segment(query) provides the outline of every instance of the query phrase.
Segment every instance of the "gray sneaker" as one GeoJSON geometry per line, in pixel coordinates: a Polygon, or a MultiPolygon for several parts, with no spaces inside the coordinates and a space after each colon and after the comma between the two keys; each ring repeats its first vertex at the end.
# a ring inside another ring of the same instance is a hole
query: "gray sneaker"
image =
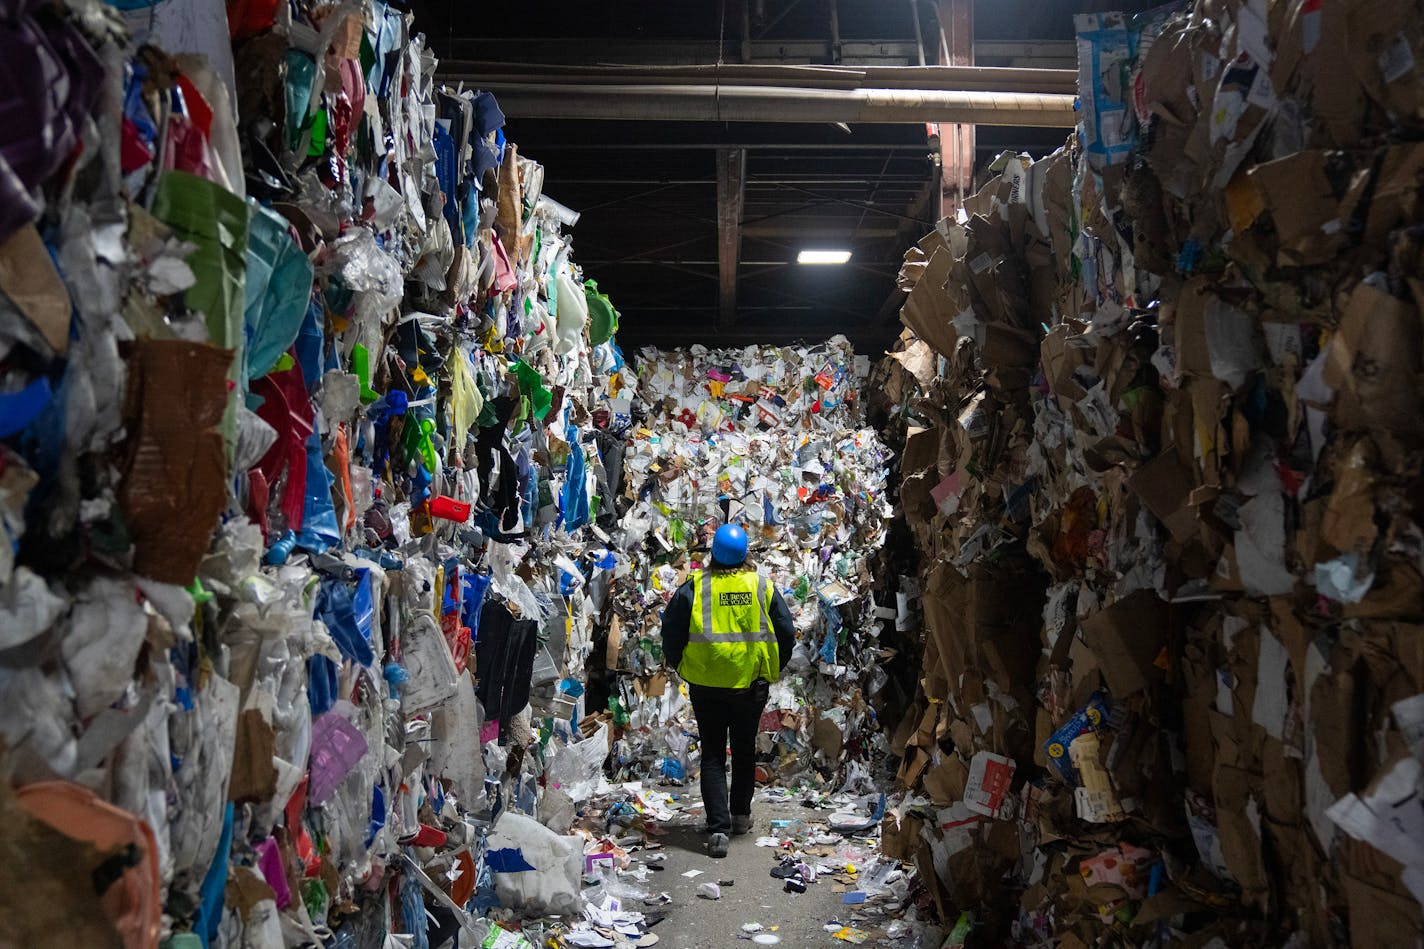
{"type": "Polygon", "coordinates": [[[718,858],[726,857],[729,845],[729,838],[727,834],[720,833],[716,833],[711,835],[708,846],[710,856],[718,858]]]}
{"type": "Polygon", "coordinates": [[[732,815],[732,835],[737,836],[745,835],[749,833],[751,829],[751,820],[750,815],[732,815]]]}

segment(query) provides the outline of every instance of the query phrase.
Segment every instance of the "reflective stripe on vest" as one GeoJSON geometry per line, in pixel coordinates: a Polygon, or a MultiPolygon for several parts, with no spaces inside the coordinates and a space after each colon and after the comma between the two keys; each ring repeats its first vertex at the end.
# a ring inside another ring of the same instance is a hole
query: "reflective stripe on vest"
{"type": "Polygon", "coordinates": [[[759,677],[773,682],[779,675],[780,659],[770,621],[771,589],[769,581],[751,571],[733,573],[696,573],[693,577],[694,601],[689,632],[689,641],[678,670],[686,681],[700,685],[744,689],[759,677]]]}
{"type": "MultiPolygon", "coordinates": [[[[769,614],[768,583],[765,577],[759,577],[754,602],[734,604],[723,607],[715,602],[720,597],[749,595],[747,591],[738,590],[720,591],[714,596],[713,588],[714,576],[710,573],[703,573],[700,580],[701,606],[701,629],[692,631],[690,642],[718,643],[740,643],[775,642],[774,636],[770,629],[769,614]],[[757,630],[718,629],[719,625],[731,627],[737,625],[725,611],[747,606],[758,606],[757,630]],[[714,606],[720,614],[714,622],[714,606]]],[[[738,575],[728,574],[721,576],[734,577],[738,575]]]]}

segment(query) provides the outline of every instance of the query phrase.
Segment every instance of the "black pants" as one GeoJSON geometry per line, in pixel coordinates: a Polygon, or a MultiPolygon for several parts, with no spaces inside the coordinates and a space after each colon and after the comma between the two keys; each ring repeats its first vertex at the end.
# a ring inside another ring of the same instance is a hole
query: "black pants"
{"type": "Polygon", "coordinates": [[[760,718],[768,695],[768,686],[763,682],[746,689],[729,689],[689,684],[689,693],[698,727],[702,758],[700,779],[707,820],[707,830],[711,833],[731,833],[731,815],[749,816],[755,785],[756,740],[760,718]],[[732,755],[732,775],[730,795],[728,791],[726,751],[730,739],[732,755]]]}
{"type": "Polygon", "coordinates": [[[483,707],[486,720],[499,720],[501,745],[507,740],[510,722],[529,702],[533,666],[538,649],[538,625],[534,620],[515,619],[507,607],[495,597],[487,597],[482,605],[477,640],[473,649],[477,676],[476,693],[483,707]]]}

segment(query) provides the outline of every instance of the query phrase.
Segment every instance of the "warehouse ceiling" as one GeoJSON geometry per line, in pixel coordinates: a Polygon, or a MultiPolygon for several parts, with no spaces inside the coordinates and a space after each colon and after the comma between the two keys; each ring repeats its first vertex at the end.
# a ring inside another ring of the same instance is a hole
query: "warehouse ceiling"
{"type": "MultiPolygon", "coordinates": [[[[790,341],[845,333],[863,353],[877,354],[897,333],[900,300],[893,281],[904,249],[930,229],[940,213],[940,150],[928,133],[957,127],[878,123],[654,121],[637,118],[636,104],[628,119],[529,118],[510,107],[506,135],[546,168],[546,193],[583,215],[575,231],[578,260],[622,312],[621,343],[629,346],[790,341]],[[801,249],[848,249],[853,255],[846,266],[797,265],[801,249]]],[[[971,34],[974,64],[1062,69],[1075,65],[1071,12],[1124,5],[1086,0],[1001,0],[970,5],[960,0],[725,0],[593,4],[571,0],[491,4],[428,0],[415,3],[417,19],[440,60],[443,81],[486,78],[500,72],[536,75],[555,67],[606,65],[685,66],[701,64],[891,66],[965,62],[971,34]]],[[[1044,155],[1063,142],[1063,128],[1013,128],[979,125],[974,133],[973,164],[978,172],[1004,148],[1044,155]]]]}

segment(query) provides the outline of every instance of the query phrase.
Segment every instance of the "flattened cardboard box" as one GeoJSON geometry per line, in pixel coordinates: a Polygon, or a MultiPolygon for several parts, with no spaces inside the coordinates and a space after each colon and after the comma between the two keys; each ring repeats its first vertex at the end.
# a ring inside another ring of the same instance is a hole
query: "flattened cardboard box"
{"type": "Polygon", "coordinates": [[[1415,307],[1363,281],[1355,286],[1344,308],[1338,334],[1331,340],[1324,381],[1337,390],[1335,418],[1341,427],[1359,429],[1379,428],[1390,432],[1416,434],[1424,432],[1424,412],[1420,412],[1421,330],[1415,307]]]}
{"type": "Polygon", "coordinates": [[[1167,641],[1169,614],[1168,605],[1159,600],[1153,590],[1140,590],[1083,620],[1081,626],[1084,639],[1097,656],[1105,680],[1115,701],[1120,701],[1133,694],[1147,689],[1150,683],[1159,677],[1158,657],[1167,641]]]}
{"type": "Polygon", "coordinates": [[[214,534],[227,499],[226,458],[223,437],[217,429],[227,403],[227,372],[232,352],[207,345],[176,340],[147,340],[133,343],[125,411],[131,434],[127,448],[128,456],[120,499],[135,546],[135,570],[153,579],[184,586],[190,584],[214,534]]]}
{"type": "Polygon", "coordinates": [[[933,253],[923,275],[909,296],[901,312],[902,321],[938,353],[948,356],[953,354],[958,337],[951,323],[955,315],[951,310],[949,298],[944,287],[954,261],[948,249],[940,248],[933,253]]]}

